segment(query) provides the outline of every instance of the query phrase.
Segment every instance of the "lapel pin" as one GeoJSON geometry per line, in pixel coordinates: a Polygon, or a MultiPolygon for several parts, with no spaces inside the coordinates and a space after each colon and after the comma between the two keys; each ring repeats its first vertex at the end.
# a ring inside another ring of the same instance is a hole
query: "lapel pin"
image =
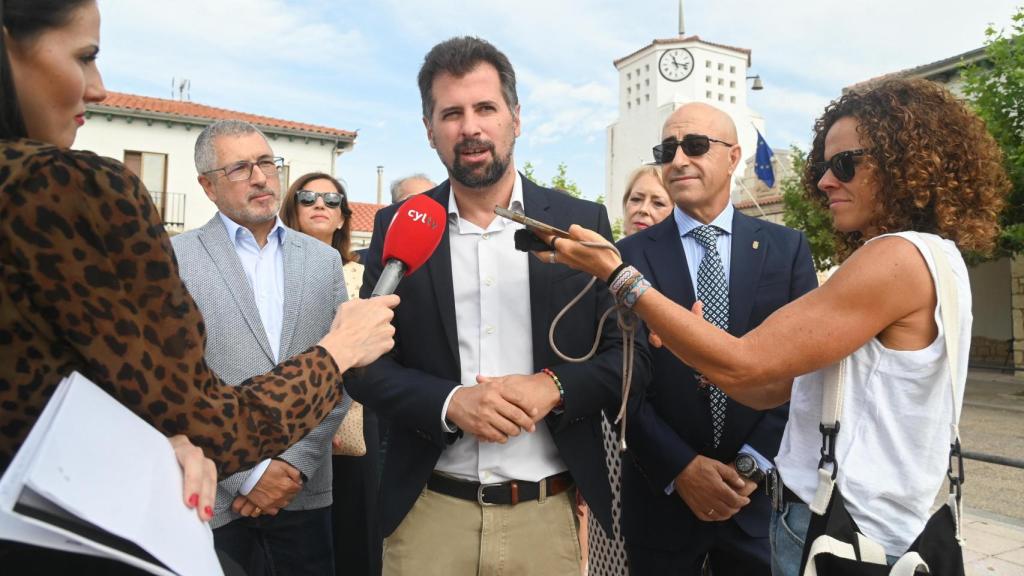
{"type": "Polygon", "coordinates": [[[760,244],[759,241],[755,241],[757,240],[753,241],[752,246],[753,249],[756,250],[758,249],[760,244]]]}

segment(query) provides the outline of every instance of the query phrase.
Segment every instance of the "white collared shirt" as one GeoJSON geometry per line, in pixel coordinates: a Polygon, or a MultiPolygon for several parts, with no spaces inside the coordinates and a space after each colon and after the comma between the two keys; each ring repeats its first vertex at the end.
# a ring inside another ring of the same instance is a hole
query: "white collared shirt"
{"type": "MultiPolygon", "coordinates": [[[[497,216],[485,230],[461,217],[453,191],[449,200],[449,234],[462,386],[476,386],[476,375],[493,376],[534,373],[528,253],[514,250],[514,232],[524,226],[497,216]]],[[[468,433],[445,449],[434,468],[438,471],[466,480],[489,483],[511,480],[536,481],[566,470],[547,426],[539,422],[534,432],[511,437],[506,444],[480,442],[468,433]]],[[[523,209],[522,179],[518,176],[514,181],[510,209],[523,209]]],[[[443,428],[448,406],[456,387],[446,401],[441,415],[443,428]]]]}
{"type": "MultiPolygon", "coordinates": [[[[223,214],[219,213],[238,256],[250,287],[253,291],[254,299],[276,364],[279,360],[283,319],[284,266],[283,245],[286,230],[280,218],[276,218],[274,226],[269,233],[265,245],[261,248],[250,230],[223,214]]],[[[239,489],[240,494],[247,495],[258,482],[272,460],[266,459],[257,464],[250,472],[239,489]]]]}

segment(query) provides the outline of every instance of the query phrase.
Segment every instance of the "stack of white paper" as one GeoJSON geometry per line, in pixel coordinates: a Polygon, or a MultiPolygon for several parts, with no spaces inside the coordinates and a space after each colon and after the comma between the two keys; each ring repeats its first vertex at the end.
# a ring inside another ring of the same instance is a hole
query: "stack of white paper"
{"type": "Polygon", "coordinates": [[[0,482],[0,538],[41,546],[116,559],[156,574],[222,575],[213,545],[212,531],[183,502],[182,472],[166,437],[80,374],[75,373],[61,383],[0,482]]]}

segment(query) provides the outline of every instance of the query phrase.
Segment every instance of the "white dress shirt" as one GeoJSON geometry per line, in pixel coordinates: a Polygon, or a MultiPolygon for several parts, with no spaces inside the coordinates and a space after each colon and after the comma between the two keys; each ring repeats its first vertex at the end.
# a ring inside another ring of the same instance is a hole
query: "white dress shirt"
{"type": "MultiPolygon", "coordinates": [[[[283,315],[284,270],[283,245],[286,229],[279,217],[268,235],[266,244],[261,249],[250,229],[240,225],[222,213],[219,213],[237,254],[249,284],[253,291],[254,299],[276,364],[279,360],[283,315]]],[[[258,482],[272,460],[268,459],[256,464],[238,491],[243,495],[247,495],[258,482]]]]}
{"type": "MultiPolygon", "coordinates": [[[[524,226],[497,216],[485,230],[461,217],[453,192],[449,201],[449,235],[462,387],[476,386],[476,375],[497,376],[534,373],[528,253],[514,250],[514,232],[524,226]]],[[[504,444],[481,442],[468,433],[445,449],[435,467],[437,471],[465,480],[492,483],[510,480],[537,481],[568,469],[558,452],[547,426],[540,422],[533,433],[524,432],[504,444]]],[[[516,177],[509,208],[523,210],[523,198],[521,177],[516,177]]],[[[444,420],[455,388],[444,403],[440,425],[451,432],[444,420]]]]}

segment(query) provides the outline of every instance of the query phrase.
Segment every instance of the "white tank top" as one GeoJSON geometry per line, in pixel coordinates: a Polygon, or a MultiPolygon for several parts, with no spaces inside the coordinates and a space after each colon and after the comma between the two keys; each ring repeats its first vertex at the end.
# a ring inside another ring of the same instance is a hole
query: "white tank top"
{"type": "MultiPolygon", "coordinates": [[[[952,406],[943,324],[937,305],[934,316],[939,335],[927,348],[913,351],[890,350],[874,338],[848,357],[843,409],[837,442],[838,484],[848,510],[862,532],[886,548],[888,555],[902,555],[924,527],[930,508],[944,480],[948,462],[952,406]]],[[[821,445],[820,424],[823,370],[798,377],[793,384],[789,418],[776,462],[784,483],[805,502],[812,502],[817,486],[817,471],[821,445]]],[[[963,400],[972,322],[970,285],[964,260],[953,242],[940,239],[955,279],[959,303],[959,360],[956,402],[959,410],[963,400]]],[[[913,243],[923,255],[935,283],[936,267],[921,233],[903,232],[884,236],[899,236],[913,243]]]]}

